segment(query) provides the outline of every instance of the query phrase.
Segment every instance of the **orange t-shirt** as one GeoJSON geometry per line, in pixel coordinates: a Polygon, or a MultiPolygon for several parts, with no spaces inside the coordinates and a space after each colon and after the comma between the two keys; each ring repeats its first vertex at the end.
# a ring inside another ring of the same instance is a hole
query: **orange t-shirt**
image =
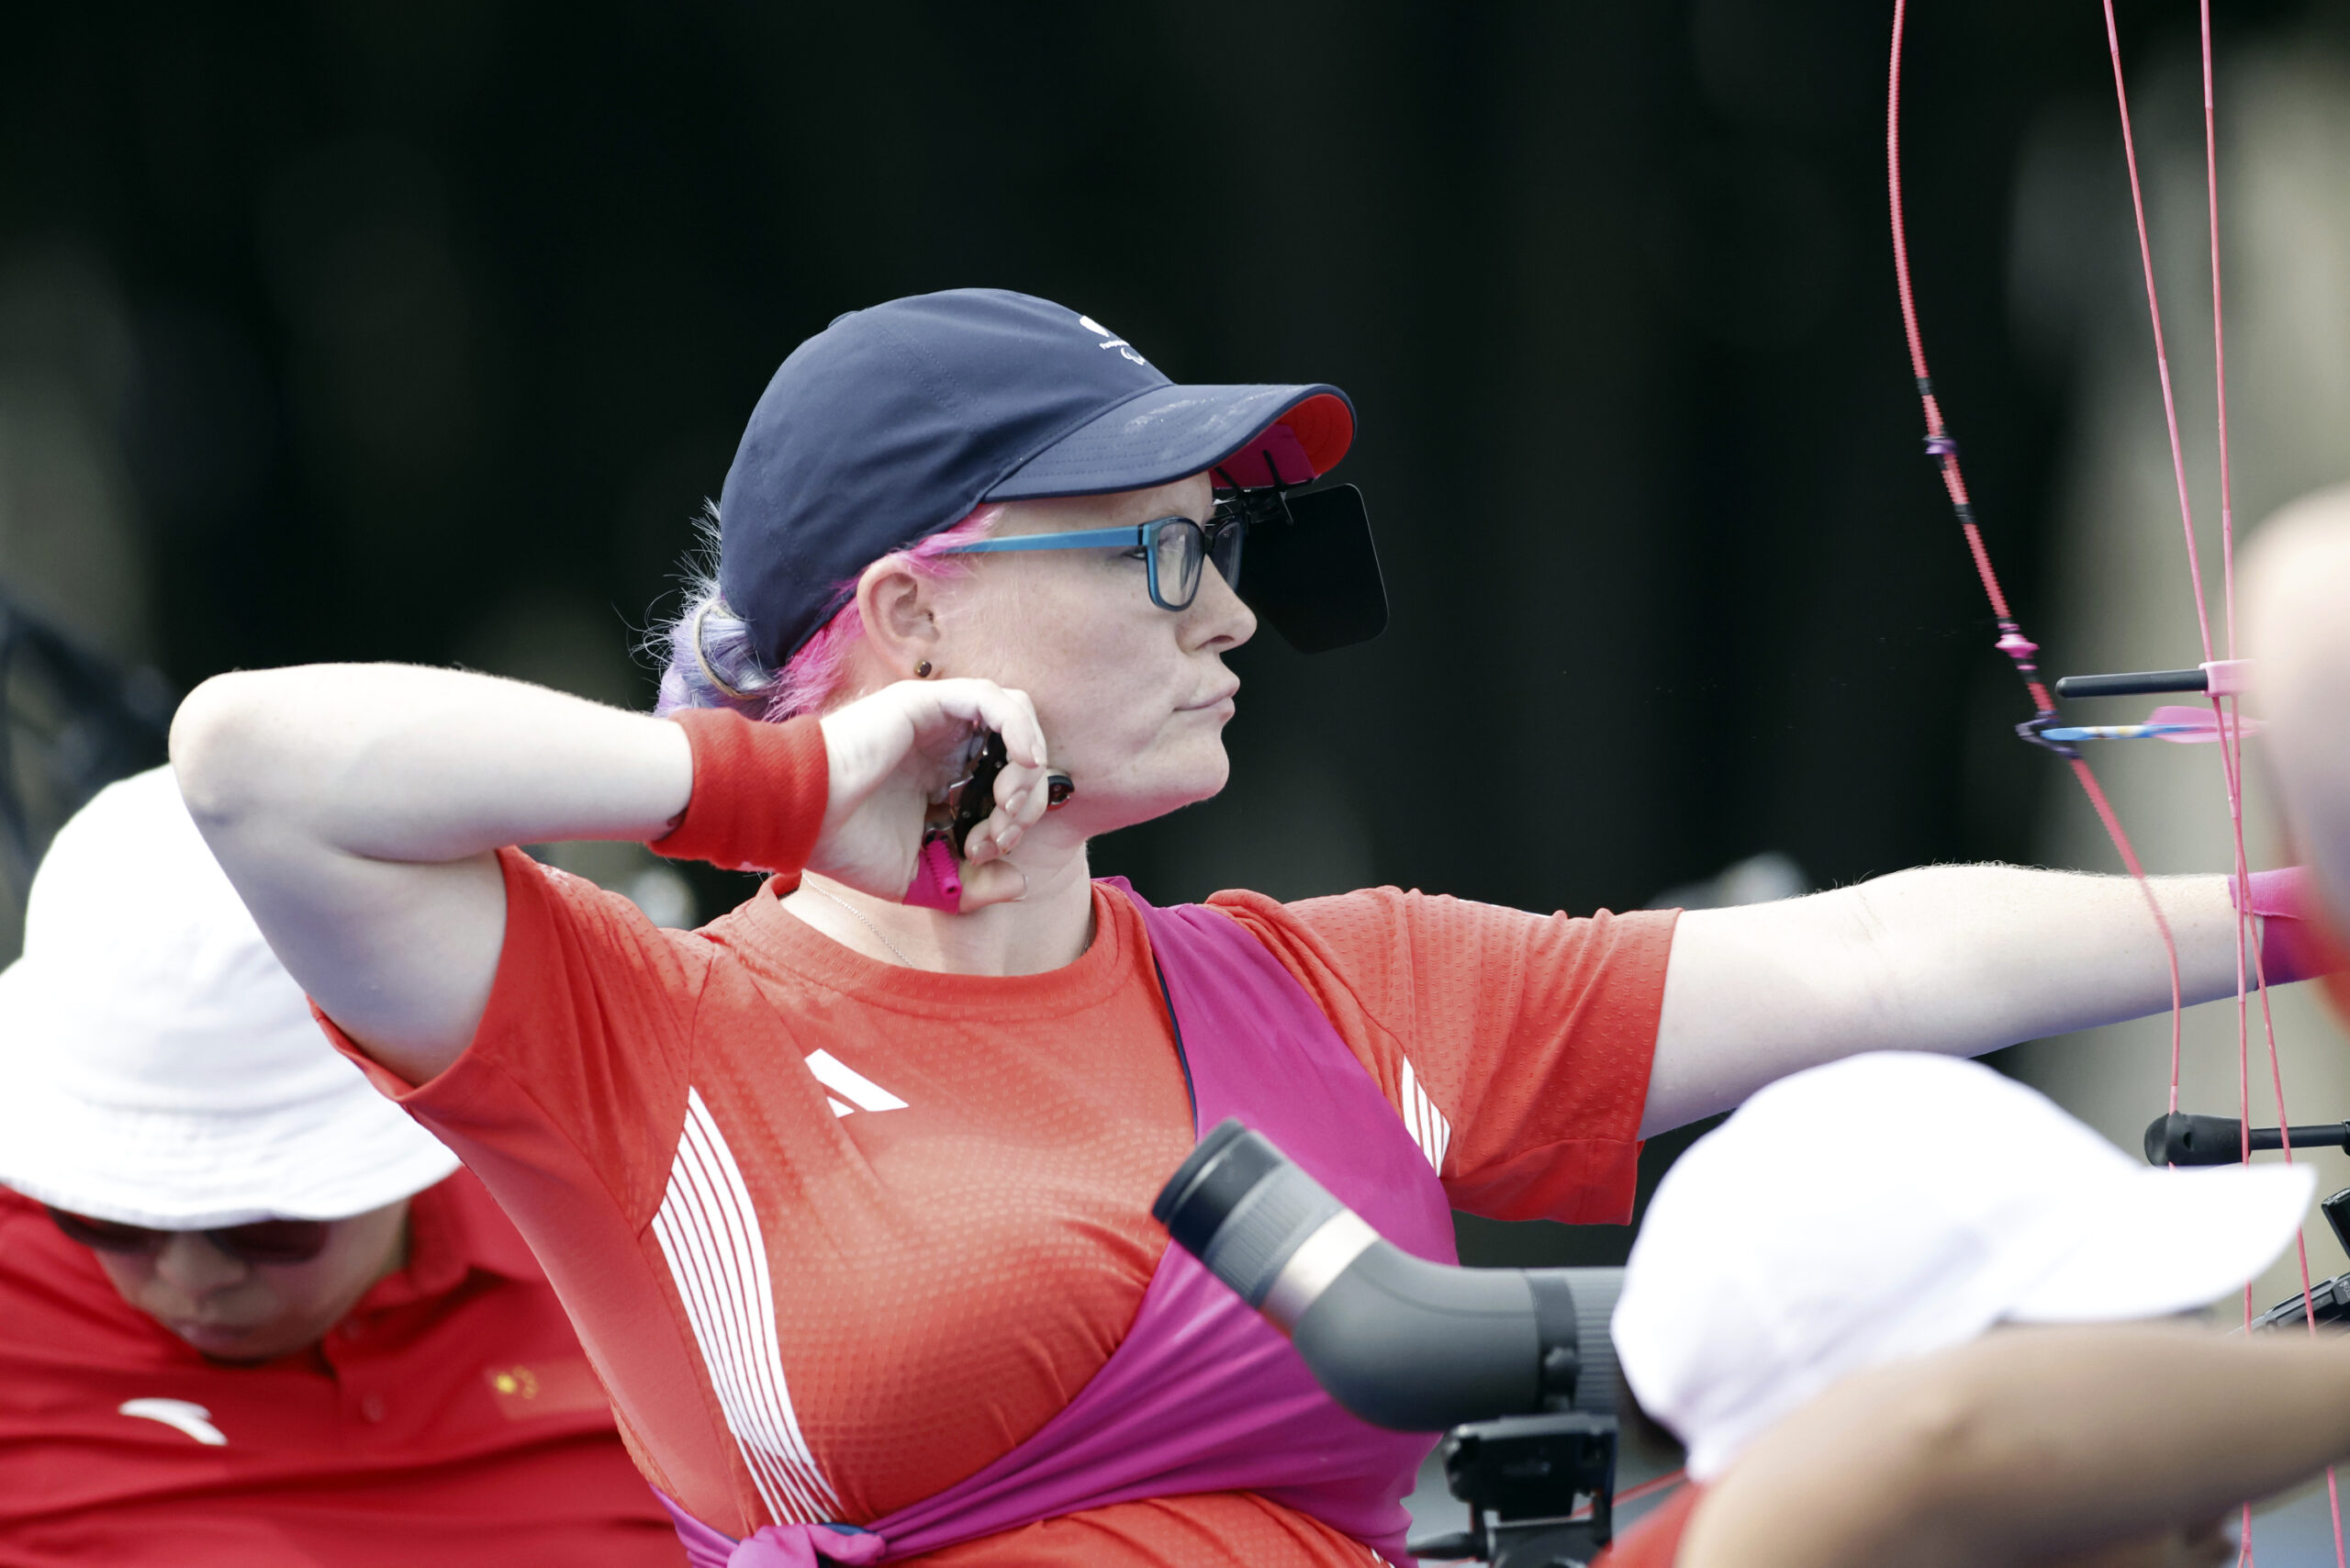
{"type": "MultiPolygon", "coordinates": [[[[611,1394],[623,1434],[651,1481],[711,1526],[739,1537],[771,1520],[870,1521],[945,1488],[1020,1444],[1072,1399],[1123,1339],[1167,1242],[1147,1207],[1194,1140],[1187,1092],[1138,914],[1123,894],[1096,886],[1094,941],[1066,969],[1010,978],[923,972],[878,962],[834,943],[779,905],[784,878],[697,934],[655,929],[626,900],[506,850],[507,932],[494,991],[476,1036],[456,1064],[420,1088],[370,1071],[479,1173],[534,1247],[611,1394]]],[[[1385,889],[1288,905],[1243,892],[1211,901],[1258,935],[1313,994],[1431,1159],[1458,1205],[1494,1215],[1626,1221],[1673,914],[1549,917],[1385,889]]],[[[1093,1509],[924,1556],[937,1565],[1361,1564],[1365,1549],[1305,1517],[1245,1493],[1155,1499],[1093,1509]]]]}

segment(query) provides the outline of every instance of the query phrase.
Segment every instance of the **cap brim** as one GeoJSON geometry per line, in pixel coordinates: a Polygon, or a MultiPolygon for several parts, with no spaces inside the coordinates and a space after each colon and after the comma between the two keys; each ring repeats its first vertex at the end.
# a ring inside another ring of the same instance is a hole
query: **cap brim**
{"type": "Polygon", "coordinates": [[[2109,1321],[2151,1317],[2192,1311],[2239,1290],[2278,1256],[2298,1232],[2315,1192],[2315,1170],[2306,1164],[2186,1170],[2138,1170],[2099,1191],[2088,1210],[2065,1223],[2075,1235],[2054,1269],[2022,1293],[2003,1316],[2011,1321],[2052,1323],[2109,1321]]]}
{"type": "Polygon", "coordinates": [[[1350,402],[1337,387],[1320,384],[1294,386],[1169,386],[1147,390],[1059,438],[989,490],[984,499],[995,501],[1110,493],[1146,488],[1211,470],[1246,452],[1276,425],[1287,425],[1314,470],[1310,476],[1281,476],[1287,482],[1301,484],[1326,474],[1343,457],[1353,439],[1354,417],[1350,402]]]}
{"type": "Polygon", "coordinates": [[[12,1146],[0,1164],[0,1182],[42,1203],[118,1223],[177,1229],[242,1224],[266,1218],[337,1219],[372,1211],[432,1186],[458,1169],[457,1156],[388,1104],[399,1121],[386,1121],[352,1105],[306,1106],[257,1126],[252,1118],[96,1112],[62,1096],[45,1096],[40,1116],[0,1120],[12,1146]]]}
{"type": "Polygon", "coordinates": [[[277,1053],[323,1058],[320,1070],[290,1083],[224,1084],[214,1103],[157,1103],[157,1088],[133,1083],[101,1103],[60,1083],[52,1069],[74,1051],[94,1049],[94,1032],[135,1025],[105,1014],[65,976],[30,957],[0,972],[0,1062],[11,1082],[0,1101],[0,1183],[39,1202],[115,1222],[164,1228],[201,1228],[274,1217],[337,1219],[376,1209],[437,1183],[459,1168],[456,1155],[375,1088],[356,1067],[341,1061],[308,1014],[260,1023],[277,1053]]]}

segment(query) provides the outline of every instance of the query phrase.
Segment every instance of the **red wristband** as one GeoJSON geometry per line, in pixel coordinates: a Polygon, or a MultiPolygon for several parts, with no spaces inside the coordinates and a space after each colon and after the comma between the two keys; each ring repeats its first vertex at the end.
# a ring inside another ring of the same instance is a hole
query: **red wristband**
{"type": "MultiPolygon", "coordinates": [[[[2313,877],[2305,867],[2293,867],[2252,874],[2248,879],[2251,912],[2262,918],[2259,955],[2263,979],[2272,986],[2350,970],[2350,955],[2332,927],[2313,877]]],[[[2232,902],[2236,901],[2237,884],[2232,877],[2229,882],[2232,902]]]]}
{"type": "Polygon", "coordinates": [[[669,715],[688,733],[694,774],[688,808],[673,831],[647,846],[666,857],[703,860],[729,869],[795,873],[804,867],[822,828],[829,793],[829,763],[822,733],[816,718],[804,716],[776,723],[753,721],[731,711],[693,709],[669,715]]]}

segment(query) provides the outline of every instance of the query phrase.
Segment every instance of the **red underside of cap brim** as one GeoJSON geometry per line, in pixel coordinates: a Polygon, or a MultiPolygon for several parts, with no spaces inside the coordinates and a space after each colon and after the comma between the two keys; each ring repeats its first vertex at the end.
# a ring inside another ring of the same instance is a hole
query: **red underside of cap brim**
{"type": "Polygon", "coordinates": [[[1292,487],[1312,482],[1337,465],[1352,443],[1354,422],[1351,410],[1342,398],[1323,392],[1308,398],[1274,422],[1250,442],[1212,470],[1217,487],[1260,487],[1275,483],[1292,487]]]}
{"type": "Polygon", "coordinates": [[[1328,393],[1319,393],[1304,400],[1277,421],[1292,430],[1313,467],[1313,477],[1318,477],[1333,469],[1348,452],[1354,438],[1355,423],[1352,410],[1344,399],[1328,393]]]}

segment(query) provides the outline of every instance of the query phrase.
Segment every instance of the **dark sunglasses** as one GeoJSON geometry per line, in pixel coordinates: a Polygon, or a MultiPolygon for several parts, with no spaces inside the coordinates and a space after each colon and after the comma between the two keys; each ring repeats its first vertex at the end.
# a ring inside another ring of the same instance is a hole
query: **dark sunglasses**
{"type": "MultiPolygon", "coordinates": [[[[252,1265],[298,1264],[315,1260],[327,1248],[332,1221],[273,1218],[236,1226],[207,1228],[197,1232],[222,1253],[252,1265]]],[[[181,1232],[140,1226],[92,1217],[45,1205],[53,1223],[69,1238],[97,1250],[128,1255],[154,1255],[181,1232]]]]}

